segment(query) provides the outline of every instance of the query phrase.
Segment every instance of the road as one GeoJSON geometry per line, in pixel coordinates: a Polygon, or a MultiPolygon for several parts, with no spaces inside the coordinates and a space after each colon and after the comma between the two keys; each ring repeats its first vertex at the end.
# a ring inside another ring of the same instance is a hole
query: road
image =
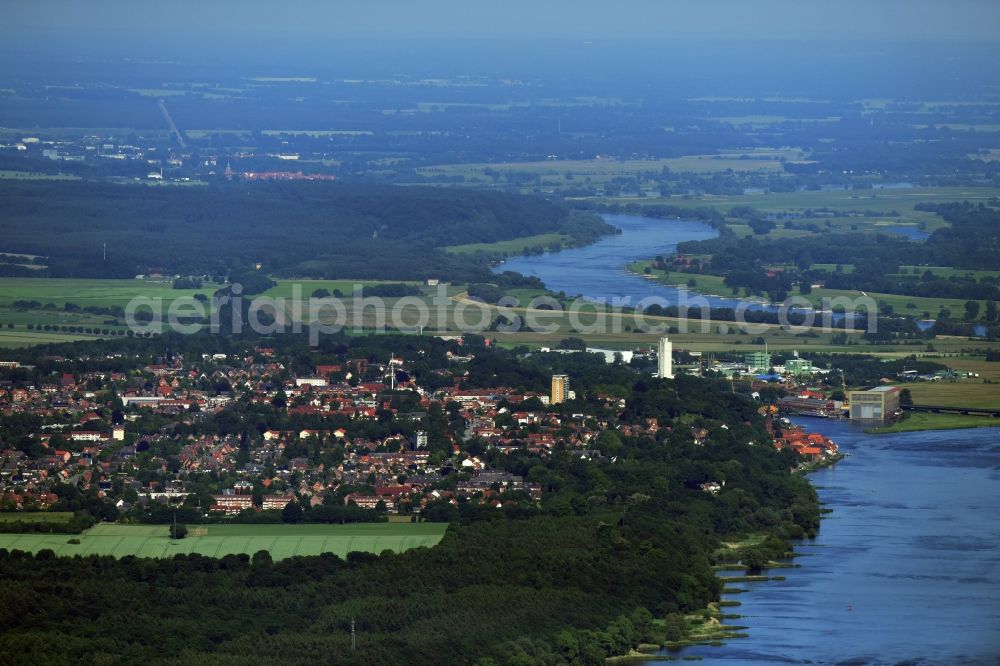
{"type": "Polygon", "coordinates": [[[168,111],[166,107],[164,99],[160,98],[158,103],[161,111],[171,131],[175,136],[179,143],[181,148],[186,148],[186,143],[183,136],[178,129],[168,111]]]}

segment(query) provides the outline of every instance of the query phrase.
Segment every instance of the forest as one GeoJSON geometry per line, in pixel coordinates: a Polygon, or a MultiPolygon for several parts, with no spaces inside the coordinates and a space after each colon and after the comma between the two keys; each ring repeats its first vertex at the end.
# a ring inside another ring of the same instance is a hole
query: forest
{"type": "Polygon", "coordinates": [[[5,202],[2,252],[45,256],[47,269],[32,269],[0,263],[0,275],[122,278],[151,273],[220,276],[252,270],[257,264],[267,274],[308,278],[347,278],[393,280],[418,280],[432,277],[457,281],[488,278],[490,274],[482,258],[446,253],[439,248],[449,245],[492,242],[545,233],[567,233],[577,242],[588,242],[611,229],[596,216],[572,210],[567,206],[541,198],[489,192],[340,183],[223,184],[189,188],[52,181],[0,181],[0,198],[5,202]]]}
{"type": "MultiPolygon", "coordinates": [[[[633,437],[612,429],[597,439],[603,455],[590,461],[561,448],[544,457],[526,451],[482,451],[492,463],[544,487],[541,503],[508,492],[502,509],[471,502],[429,504],[422,518],[451,523],[441,545],[397,554],[299,557],[274,562],[266,552],[215,559],[181,554],[169,560],[99,557],[56,558],[49,550],[33,555],[0,549],[0,651],[10,663],[98,661],[239,664],[336,662],[346,664],[598,664],[641,643],[676,638],[680,613],[694,611],[717,599],[722,587],[710,568],[722,539],[756,531],[772,535],[753,556],[768,559],[789,551],[789,539],[813,535],[819,527],[818,498],[806,478],[788,473],[796,454],[775,451],[754,402],[714,380],[683,376],[673,380],[648,379],[623,365],[607,365],[595,355],[525,354],[525,350],[490,351],[470,338],[476,358],[468,369],[470,386],[502,381],[512,386],[538,387],[552,371],[570,371],[580,393],[617,392],[627,400],[615,422],[638,424],[655,417],[662,426],[654,436],[633,437]],[[694,444],[691,427],[703,427],[709,432],[705,445],[694,444]],[[726,482],[718,496],[699,489],[707,481],[726,482]],[[356,625],[357,647],[351,649],[351,621],[356,625]]],[[[306,366],[338,357],[380,356],[405,344],[425,351],[430,369],[453,343],[422,338],[385,336],[354,341],[341,337],[308,354],[293,340],[275,342],[276,353],[291,364],[306,366]]],[[[236,340],[165,338],[127,341],[130,362],[239,344],[236,340]]],[[[107,343],[74,343],[77,358],[92,368],[123,359],[100,360],[107,343]]],[[[65,345],[20,352],[20,357],[39,361],[34,372],[44,372],[56,352],[68,352],[65,345]]],[[[272,411],[235,411],[234,427],[253,428],[272,411]]],[[[585,398],[560,407],[591,413],[585,398]]]]}

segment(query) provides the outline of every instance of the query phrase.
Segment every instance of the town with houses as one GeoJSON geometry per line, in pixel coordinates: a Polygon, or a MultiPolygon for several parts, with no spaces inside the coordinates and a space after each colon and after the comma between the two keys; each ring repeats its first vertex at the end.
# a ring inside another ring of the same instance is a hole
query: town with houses
{"type": "Polygon", "coordinates": [[[253,182],[268,181],[335,181],[336,175],[316,170],[314,162],[332,159],[328,152],[309,153],[305,155],[290,147],[289,141],[275,137],[263,137],[260,148],[251,149],[232,147],[220,148],[213,147],[175,146],[159,137],[132,136],[123,140],[121,136],[95,133],[72,138],[28,136],[0,139],[0,155],[31,160],[36,164],[51,164],[53,168],[68,164],[83,164],[106,171],[109,177],[151,183],[183,183],[219,179],[253,182]],[[310,168],[289,168],[300,163],[300,156],[303,162],[310,162],[310,168]]]}
{"type": "MultiPolygon", "coordinates": [[[[37,384],[7,381],[0,383],[0,416],[34,416],[39,429],[20,442],[5,442],[0,450],[0,485],[3,505],[9,509],[45,509],[58,502],[55,485],[71,484],[127,511],[156,503],[193,505],[206,515],[235,516],[245,513],[279,511],[295,499],[314,505],[336,503],[389,514],[418,515],[429,502],[478,502],[501,508],[509,498],[538,502],[544,490],[543,484],[490,463],[517,450],[543,457],[553,450],[568,450],[583,460],[601,458],[599,435],[610,428],[625,436],[656,436],[661,426],[655,418],[640,424],[622,424],[612,417],[626,406],[623,399],[597,394],[602,415],[566,412],[561,403],[576,398],[569,375],[553,375],[549,393],[516,391],[508,387],[464,388],[460,382],[431,390],[413,380],[409,366],[418,359],[394,355],[383,363],[360,357],[314,366],[309,373],[291,374],[269,347],[256,347],[243,354],[205,354],[197,358],[173,357],[127,371],[62,372],[37,384]],[[259,427],[250,434],[238,427],[208,434],[202,425],[238,406],[284,412],[285,422],[324,424],[320,427],[259,427]],[[438,446],[430,445],[432,422],[438,446]]],[[[760,406],[777,448],[790,447],[808,464],[837,459],[837,444],[779,418],[779,404],[760,406]]],[[[660,344],[661,361],[655,374],[673,377],[670,341],[660,344]]],[[[690,426],[693,442],[710,445],[708,428],[690,426]]],[[[805,389],[789,400],[820,400],[822,394],[805,389]]],[[[781,381],[795,387],[795,370],[782,369],[781,381]]],[[[721,485],[708,481],[702,489],[717,494],[721,485]]],[[[466,362],[473,356],[448,353],[448,358],[466,362]]],[[[48,363],[73,365],[68,359],[48,358],[48,363]]],[[[4,362],[4,370],[18,369],[18,362],[4,362]]]]}

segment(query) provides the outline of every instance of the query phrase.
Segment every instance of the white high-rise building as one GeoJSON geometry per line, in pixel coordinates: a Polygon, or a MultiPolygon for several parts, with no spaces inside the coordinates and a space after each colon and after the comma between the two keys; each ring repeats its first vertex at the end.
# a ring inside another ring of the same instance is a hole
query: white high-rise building
{"type": "Polygon", "coordinates": [[[665,336],[658,340],[657,365],[657,377],[662,378],[674,378],[672,367],[672,342],[665,336]]]}

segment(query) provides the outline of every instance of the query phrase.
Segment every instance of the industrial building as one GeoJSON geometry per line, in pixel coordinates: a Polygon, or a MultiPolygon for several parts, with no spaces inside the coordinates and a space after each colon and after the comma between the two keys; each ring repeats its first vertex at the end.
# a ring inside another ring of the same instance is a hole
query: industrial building
{"type": "Polygon", "coordinates": [[[793,376],[798,377],[813,374],[813,369],[812,362],[808,360],[799,358],[793,358],[785,361],[785,370],[793,376]]]}
{"type": "Polygon", "coordinates": [[[747,366],[748,372],[753,373],[766,372],[770,370],[772,366],[770,353],[766,352],[754,351],[745,354],[744,359],[745,365],[747,366]]]}
{"type": "Polygon", "coordinates": [[[900,411],[900,389],[895,386],[881,386],[869,390],[849,391],[850,409],[850,419],[861,421],[884,421],[896,418],[900,411]]]}

